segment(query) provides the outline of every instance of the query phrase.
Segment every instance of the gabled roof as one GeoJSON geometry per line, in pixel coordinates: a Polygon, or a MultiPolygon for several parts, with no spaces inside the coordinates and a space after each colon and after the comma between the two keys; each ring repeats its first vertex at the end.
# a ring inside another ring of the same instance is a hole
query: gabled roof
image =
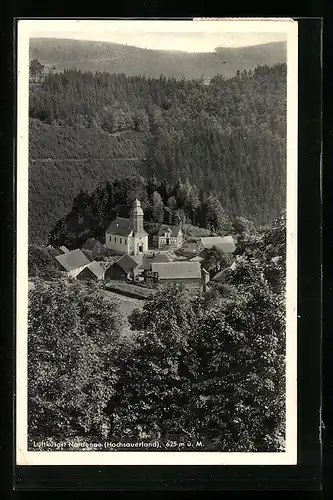
{"type": "Polygon", "coordinates": [[[214,246],[220,249],[221,250],[225,253],[232,253],[235,251],[236,247],[232,236],[227,236],[223,237],[217,236],[219,237],[201,237],[201,243],[204,247],[206,249],[210,249],[214,247],[214,246]]]}
{"type": "Polygon", "coordinates": [[[201,268],[199,262],[170,262],[166,263],[151,263],[151,271],[159,274],[159,279],[186,279],[201,278],[201,268]]]}
{"type": "Polygon", "coordinates": [[[100,244],[100,242],[94,238],[89,238],[89,240],[88,238],[84,244],[83,243],[82,250],[86,250],[90,251],[94,249],[96,245],[100,244]]]}
{"type": "Polygon", "coordinates": [[[102,267],[98,262],[94,261],[91,262],[91,263],[86,266],[97,278],[102,278],[104,274],[104,271],[102,267]]]}
{"type": "Polygon", "coordinates": [[[91,262],[80,249],[76,249],[55,257],[57,261],[61,264],[64,269],[69,272],[79,268],[87,265],[91,262]]]}
{"type": "Polygon", "coordinates": [[[132,223],[131,219],[121,218],[122,217],[117,217],[108,227],[105,233],[123,236],[129,236],[133,229],[132,223]]]}
{"type": "Polygon", "coordinates": [[[138,262],[137,262],[127,254],[125,254],[122,256],[116,261],[111,265],[114,265],[116,264],[127,273],[134,269],[139,265],[138,262]]]}
{"type": "Polygon", "coordinates": [[[197,243],[195,242],[186,242],[182,245],[181,249],[187,252],[189,252],[194,253],[197,249],[197,243]]]}
{"type": "Polygon", "coordinates": [[[171,237],[177,237],[181,229],[182,228],[178,225],[174,226],[170,226],[165,224],[162,224],[159,229],[159,230],[157,234],[160,236],[166,232],[166,231],[169,232],[171,237]]]}
{"type": "Polygon", "coordinates": [[[131,255],[130,258],[135,261],[138,265],[139,266],[141,266],[143,262],[143,258],[144,258],[142,254],[141,253],[136,255],[131,255]]]}

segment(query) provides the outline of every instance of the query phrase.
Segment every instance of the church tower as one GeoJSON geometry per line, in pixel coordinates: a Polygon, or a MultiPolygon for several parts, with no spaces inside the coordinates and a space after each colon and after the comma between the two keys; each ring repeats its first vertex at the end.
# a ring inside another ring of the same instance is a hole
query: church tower
{"type": "Polygon", "coordinates": [[[132,216],[132,220],[134,236],[146,235],[146,233],[143,228],[144,214],[140,201],[136,199],[133,205],[132,216]]]}
{"type": "Polygon", "coordinates": [[[144,219],[144,213],[140,202],[137,198],[133,205],[132,216],[131,218],[132,222],[133,234],[133,238],[132,253],[136,254],[148,251],[148,235],[144,229],[143,225],[144,219]]]}

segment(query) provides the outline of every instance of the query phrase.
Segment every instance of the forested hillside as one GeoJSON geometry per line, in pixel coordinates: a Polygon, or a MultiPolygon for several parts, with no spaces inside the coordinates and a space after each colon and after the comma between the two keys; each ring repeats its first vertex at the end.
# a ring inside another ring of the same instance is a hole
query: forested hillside
{"type": "Polygon", "coordinates": [[[151,78],[121,74],[94,73],[71,70],[46,76],[40,85],[31,85],[30,104],[29,228],[31,241],[46,241],[49,233],[59,219],[71,209],[74,197],[83,189],[91,192],[101,183],[127,177],[151,179],[154,175],[157,181],[165,181],[169,184],[190,182],[197,190],[213,195],[219,200],[225,214],[231,218],[241,215],[258,223],[267,223],[276,218],[285,205],[286,163],[286,64],[279,64],[272,67],[261,66],[252,71],[243,71],[228,79],[218,75],[212,78],[208,86],[202,79],[190,80],[163,77],[151,78]]]}
{"type": "Polygon", "coordinates": [[[78,69],[82,71],[96,71],[112,73],[118,73],[122,72],[129,76],[144,75],[148,77],[157,77],[161,76],[190,79],[202,77],[211,78],[220,72],[226,77],[234,76],[237,70],[253,70],[259,65],[267,64],[272,65],[286,62],[286,43],[282,42],[267,43],[256,46],[236,48],[228,47],[218,47],[213,53],[192,53],[177,51],[150,50],[116,43],[66,39],[31,38],[30,43],[30,58],[37,58],[47,67],[55,66],[56,70],[71,69],[78,69]]]}

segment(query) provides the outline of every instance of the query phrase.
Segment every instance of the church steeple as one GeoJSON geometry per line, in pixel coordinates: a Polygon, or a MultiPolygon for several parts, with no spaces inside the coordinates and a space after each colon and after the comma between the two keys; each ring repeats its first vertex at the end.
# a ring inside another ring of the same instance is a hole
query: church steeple
{"type": "Polygon", "coordinates": [[[137,198],[134,202],[132,212],[132,220],[134,235],[145,235],[146,233],[143,228],[144,213],[139,200],[137,198]]]}

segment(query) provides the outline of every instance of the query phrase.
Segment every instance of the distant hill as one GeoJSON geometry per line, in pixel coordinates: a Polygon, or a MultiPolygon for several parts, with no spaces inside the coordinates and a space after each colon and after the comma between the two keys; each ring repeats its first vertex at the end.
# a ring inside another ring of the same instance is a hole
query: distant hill
{"type": "Polygon", "coordinates": [[[286,42],[277,42],[242,48],[217,48],[215,52],[209,53],[190,53],[178,51],[166,51],[142,49],[137,47],[105,42],[85,41],[66,39],[49,39],[31,38],[30,43],[30,58],[36,58],[47,67],[54,66],[59,70],[68,69],[77,69],[83,71],[96,71],[112,73],[124,73],[129,76],[144,75],[148,77],[158,77],[162,75],[168,77],[192,79],[202,77],[209,79],[218,74],[230,77],[234,76],[238,70],[252,70],[259,65],[273,65],[286,62],[286,42]]]}

